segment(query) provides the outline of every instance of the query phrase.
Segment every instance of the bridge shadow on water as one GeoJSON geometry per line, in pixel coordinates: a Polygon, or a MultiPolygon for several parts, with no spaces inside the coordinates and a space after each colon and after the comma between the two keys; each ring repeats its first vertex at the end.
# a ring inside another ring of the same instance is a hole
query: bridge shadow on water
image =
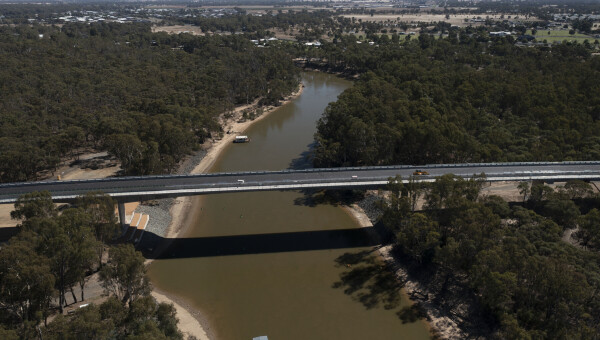
{"type": "Polygon", "coordinates": [[[361,228],[326,230],[226,236],[166,239],[151,233],[145,233],[142,248],[147,258],[158,259],[175,259],[292,252],[334,249],[348,249],[348,251],[337,257],[333,265],[343,270],[340,274],[339,281],[332,283],[332,288],[341,290],[353,300],[361,304],[367,309],[382,308],[392,311],[404,323],[413,323],[424,317],[422,310],[416,305],[406,305],[402,300],[401,290],[404,285],[396,276],[394,272],[377,254],[377,249],[390,241],[390,234],[380,223],[373,227],[361,228]],[[146,247],[151,244],[160,245],[156,249],[146,247]]]}
{"type": "Polygon", "coordinates": [[[327,230],[241,235],[166,239],[149,232],[144,234],[141,249],[147,258],[159,259],[189,258],[240,255],[321,250],[366,247],[375,246],[380,244],[379,234],[375,227],[362,228],[327,230]],[[158,249],[151,245],[161,245],[158,249]]]}

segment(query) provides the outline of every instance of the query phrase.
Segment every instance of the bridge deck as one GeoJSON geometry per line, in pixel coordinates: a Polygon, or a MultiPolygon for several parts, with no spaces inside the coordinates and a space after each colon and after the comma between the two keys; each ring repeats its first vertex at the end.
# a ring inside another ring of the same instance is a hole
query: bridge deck
{"type": "Polygon", "coordinates": [[[59,181],[0,184],[0,203],[13,203],[20,195],[35,191],[49,191],[55,201],[70,201],[79,196],[91,191],[101,191],[123,201],[133,201],[146,199],[226,192],[272,190],[295,190],[307,188],[376,187],[385,185],[390,177],[400,175],[406,180],[416,169],[427,171],[429,175],[418,176],[419,181],[433,181],[435,177],[450,173],[463,177],[470,177],[475,174],[486,173],[486,181],[526,180],[539,179],[549,181],[562,181],[571,179],[600,180],[600,162],[565,162],[561,163],[511,163],[404,166],[317,169],[204,174],[198,175],[175,175],[110,178],[91,180],[59,181]]]}

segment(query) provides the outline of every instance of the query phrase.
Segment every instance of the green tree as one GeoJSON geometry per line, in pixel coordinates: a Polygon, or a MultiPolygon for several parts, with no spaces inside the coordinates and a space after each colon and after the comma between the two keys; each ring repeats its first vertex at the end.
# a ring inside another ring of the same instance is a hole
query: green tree
{"type": "Polygon", "coordinates": [[[590,184],[580,180],[569,180],[564,186],[564,190],[567,192],[569,199],[584,198],[590,197],[594,193],[590,184]]]}
{"type": "Polygon", "coordinates": [[[102,260],[106,244],[120,235],[120,227],[118,224],[114,209],[115,203],[111,197],[105,194],[93,192],[89,192],[82,196],[78,197],[75,206],[82,208],[89,216],[90,224],[94,231],[95,237],[98,242],[96,245],[96,253],[99,267],[102,267],[102,260]]]}
{"type": "Polygon", "coordinates": [[[402,218],[407,215],[410,211],[410,202],[408,197],[406,197],[406,189],[401,176],[397,176],[394,178],[389,178],[387,188],[390,192],[389,207],[391,213],[398,216],[397,218],[402,218]]]}
{"type": "Polygon", "coordinates": [[[16,330],[6,329],[1,325],[0,326],[0,337],[1,339],[10,340],[18,340],[19,338],[18,334],[17,334],[16,330]]]}
{"type": "Polygon", "coordinates": [[[112,247],[109,253],[109,263],[102,268],[100,272],[100,278],[102,285],[106,292],[115,295],[118,299],[124,303],[129,303],[149,293],[150,289],[150,284],[145,274],[146,270],[144,264],[145,258],[130,244],[120,245],[112,247]]]}
{"type": "Polygon", "coordinates": [[[47,313],[51,299],[54,293],[54,287],[55,279],[50,270],[49,260],[36,252],[37,245],[40,241],[36,234],[25,231],[10,240],[8,244],[0,249],[0,306],[19,322],[34,321],[39,322],[47,313]]]}
{"type": "Polygon", "coordinates": [[[70,317],[66,317],[62,315],[58,315],[45,331],[50,339],[72,340],[85,339],[96,339],[98,340],[110,338],[114,333],[115,323],[110,319],[102,319],[99,309],[96,305],[92,304],[80,309],[70,317]]]}
{"type": "Polygon", "coordinates": [[[525,203],[529,198],[529,196],[531,192],[529,182],[519,182],[518,186],[516,187],[519,189],[519,193],[523,196],[523,203],[525,203]]]}
{"type": "Polygon", "coordinates": [[[145,147],[137,136],[129,134],[117,134],[106,137],[106,145],[108,151],[120,160],[122,168],[128,173],[134,172],[136,167],[140,165],[145,147]]]}
{"type": "Polygon", "coordinates": [[[543,212],[544,215],[549,217],[555,222],[559,225],[566,229],[572,229],[576,227],[578,218],[579,218],[580,214],[579,208],[577,206],[573,201],[569,200],[557,200],[553,199],[544,203],[543,212]]]}
{"type": "Polygon", "coordinates": [[[438,210],[448,208],[454,208],[460,206],[464,200],[471,201],[476,201],[478,197],[484,182],[484,175],[474,177],[468,180],[462,178],[453,174],[447,174],[437,178],[429,187],[429,191],[425,194],[426,205],[428,209],[438,210]]]}
{"type": "Polygon", "coordinates": [[[528,202],[531,203],[534,208],[542,204],[542,201],[549,199],[552,194],[554,194],[554,190],[549,186],[546,185],[542,182],[538,181],[534,181],[531,186],[530,191],[530,196],[528,202]]]}
{"type": "Polygon", "coordinates": [[[507,202],[501,197],[496,195],[489,195],[484,197],[481,201],[485,206],[491,209],[493,213],[503,218],[508,217],[511,211],[509,206],[507,202]]]}
{"type": "Polygon", "coordinates": [[[58,212],[53,202],[49,192],[45,191],[46,192],[34,192],[22,195],[17,200],[14,205],[15,210],[11,212],[11,219],[22,219],[26,221],[35,218],[49,218],[58,216],[58,212]]]}
{"type": "Polygon", "coordinates": [[[579,230],[574,235],[582,245],[586,247],[591,249],[600,250],[600,211],[597,209],[591,209],[587,214],[580,217],[578,221],[579,230]]]}
{"type": "Polygon", "coordinates": [[[437,224],[425,215],[420,213],[413,213],[401,223],[396,234],[397,243],[405,253],[411,255],[418,263],[429,262],[435,255],[435,250],[440,244],[440,240],[441,236],[438,230],[437,224]]]}
{"type": "Polygon", "coordinates": [[[419,200],[423,195],[424,191],[424,186],[422,182],[417,181],[417,176],[412,175],[408,178],[408,182],[405,184],[405,188],[411,211],[414,212],[416,208],[417,204],[419,200]]]}
{"type": "Polygon", "coordinates": [[[69,288],[73,296],[73,299],[76,303],[77,299],[73,291],[73,284],[78,283],[81,290],[81,300],[85,299],[84,292],[87,273],[91,272],[96,258],[96,251],[99,247],[98,242],[95,237],[91,226],[93,219],[91,215],[86,211],[82,209],[67,209],[59,218],[59,222],[69,237],[71,241],[70,247],[71,251],[69,262],[69,268],[66,281],[69,282],[69,288]]]}
{"type": "Polygon", "coordinates": [[[69,287],[76,283],[75,277],[71,273],[75,270],[73,260],[74,248],[69,234],[57,220],[47,220],[40,229],[42,238],[39,251],[49,259],[51,270],[56,279],[55,286],[58,292],[59,304],[60,313],[66,305],[65,295],[69,287]]]}

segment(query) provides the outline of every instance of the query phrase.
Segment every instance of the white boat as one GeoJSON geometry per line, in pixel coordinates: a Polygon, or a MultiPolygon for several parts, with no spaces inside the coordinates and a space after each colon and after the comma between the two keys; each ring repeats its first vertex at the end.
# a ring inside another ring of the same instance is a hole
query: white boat
{"type": "Polygon", "coordinates": [[[248,136],[242,135],[240,136],[236,136],[233,142],[236,143],[246,143],[250,141],[250,138],[248,136]]]}

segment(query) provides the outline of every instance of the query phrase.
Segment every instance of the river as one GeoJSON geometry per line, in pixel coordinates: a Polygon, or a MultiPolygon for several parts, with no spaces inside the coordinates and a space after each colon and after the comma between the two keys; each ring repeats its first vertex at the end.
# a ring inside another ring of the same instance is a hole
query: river
{"type": "MultiPolygon", "coordinates": [[[[360,246],[365,237],[357,224],[344,209],[300,192],[254,192],[245,193],[209,195],[196,201],[199,206],[194,212],[193,225],[183,236],[183,240],[166,252],[173,258],[154,261],[148,268],[152,283],[163,291],[176,296],[197,308],[207,317],[211,330],[219,340],[243,340],[266,334],[270,340],[343,339],[429,339],[428,327],[423,321],[402,321],[397,312],[407,309],[407,300],[389,278],[372,247],[360,246]]],[[[329,102],[333,101],[352,83],[334,76],[316,72],[303,73],[304,93],[294,101],[280,108],[248,129],[246,133],[251,139],[251,143],[230,145],[222,153],[210,172],[250,170],[274,170],[307,166],[306,153],[314,139],[316,122],[329,102]]]]}

